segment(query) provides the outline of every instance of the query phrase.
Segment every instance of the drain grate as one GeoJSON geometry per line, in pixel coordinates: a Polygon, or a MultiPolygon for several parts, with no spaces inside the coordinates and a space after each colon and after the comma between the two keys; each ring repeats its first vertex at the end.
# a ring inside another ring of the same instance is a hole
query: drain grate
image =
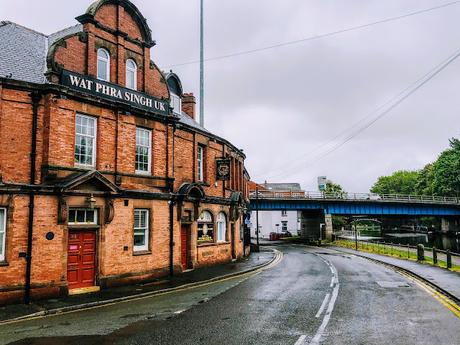
{"type": "Polygon", "coordinates": [[[397,288],[406,287],[410,287],[410,285],[409,284],[405,282],[391,281],[377,281],[377,284],[382,287],[385,288],[397,288]]]}

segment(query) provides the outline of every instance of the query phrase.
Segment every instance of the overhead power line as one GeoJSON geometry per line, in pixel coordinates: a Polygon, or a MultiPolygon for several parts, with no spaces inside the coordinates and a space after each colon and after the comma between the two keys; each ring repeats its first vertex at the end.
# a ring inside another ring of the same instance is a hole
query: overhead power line
{"type": "MultiPolygon", "coordinates": [[[[452,6],[460,3],[460,0],[456,0],[448,3],[412,12],[397,16],[391,17],[368,23],[322,34],[312,36],[296,40],[288,41],[275,44],[268,46],[236,52],[218,56],[207,58],[203,61],[207,62],[226,59],[239,56],[251,54],[282,47],[294,45],[306,42],[320,39],[341,34],[366,28],[377,25],[410,17],[452,6]]],[[[200,63],[200,59],[190,61],[167,66],[164,68],[172,68],[200,63]]]]}
{"type": "MultiPolygon", "coordinates": [[[[385,110],[379,112],[377,116],[373,118],[368,122],[351,133],[338,143],[326,151],[320,153],[311,159],[310,162],[315,159],[317,160],[313,162],[317,162],[340,148],[388,114],[395,108],[405,100],[434,78],[452,63],[460,57],[460,49],[432,69],[416,82],[412,84],[407,88],[402,91],[396,96],[392,98],[393,101],[390,105],[390,100],[383,105],[378,107],[377,109],[381,109],[388,105],[385,110]]],[[[346,130],[332,139],[332,141],[341,136],[346,130]]],[[[283,172],[282,175],[287,176],[293,175],[293,173],[287,174],[283,172]]],[[[305,162],[299,163],[305,168],[305,162]]],[[[271,177],[281,176],[281,174],[273,175],[271,177]]],[[[356,124],[348,129],[355,128],[356,124]]],[[[296,173],[299,169],[294,169],[296,173]]],[[[330,144],[330,141],[326,146],[330,144]]]]}
{"type": "Polygon", "coordinates": [[[399,98],[404,96],[408,92],[434,73],[445,64],[447,63],[459,53],[458,50],[431,69],[421,77],[393,96],[355,123],[341,131],[332,138],[320,144],[307,152],[300,155],[283,164],[283,167],[271,170],[268,176],[275,178],[284,174],[284,172],[294,169],[300,165],[304,165],[303,160],[319,150],[324,149],[331,145],[336,143],[336,140],[347,134],[349,132],[358,127],[367,121],[373,122],[376,115],[379,116],[379,111],[384,109],[389,106],[394,102],[398,101],[399,98]]]}

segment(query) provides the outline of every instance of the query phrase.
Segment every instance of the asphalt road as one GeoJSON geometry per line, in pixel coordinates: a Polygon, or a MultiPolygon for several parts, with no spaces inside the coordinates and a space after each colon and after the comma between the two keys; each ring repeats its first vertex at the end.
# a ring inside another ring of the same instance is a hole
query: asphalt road
{"type": "Polygon", "coordinates": [[[235,278],[201,287],[150,298],[67,314],[0,326],[0,344],[150,344],[287,344],[291,345],[312,344],[427,344],[458,345],[460,341],[460,319],[415,283],[385,267],[355,256],[321,248],[312,248],[300,246],[279,246],[285,257],[277,266],[258,274],[235,278]]]}

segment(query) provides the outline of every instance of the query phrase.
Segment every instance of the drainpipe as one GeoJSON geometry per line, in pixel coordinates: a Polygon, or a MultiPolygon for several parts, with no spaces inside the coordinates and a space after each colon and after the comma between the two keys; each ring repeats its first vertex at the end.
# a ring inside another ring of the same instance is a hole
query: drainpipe
{"type": "MultiPolygon", "coordinates": [[[[175,203],[174,196],[174,185],[175,173],[174,168],[175,160],[174,162],[175,154],[174,156],[175,146],[175,136],[176,126],[174,123],[172,132],[171,165],[172,163],[171,175],[168,180],[169,187],[169,191],[172,198],[168,203],[169,205],[169,275],[172,277],[174,274],[174,207],[175,203]]],[[[169,169],[169,160],[168,165],[167,169],[169,169]]],[[[169,153],[167,156],[169,157],[169,153]]]]}
{"type": "Polygon", "coordinates": [[[173,220],[174,214],[174,207],[175,201],[171,200],[168,202],[169,206],[169,275],[172,277],[174,274],[174,218],[173,220]]]}
{"type": "MultiPolygon", "coordinates": [[[[25,290],[24,301],[26,305],[30,303],[32,258],[33,234],[34,210],[35,193],[33,190],[30,192],[29,209],[27,243],[26,261],[25,284],[25,290]]],[[[32,136],[30,159],[31,162],[30,167],[30,184],[35,185],[36,157],[36,143],[38,120],[38,108],[41,97],[40,92],[34,92],[31,94],[32,102],[32,113],[33,117],[32,124],[32,129],[31,138],[32,136]]]]}

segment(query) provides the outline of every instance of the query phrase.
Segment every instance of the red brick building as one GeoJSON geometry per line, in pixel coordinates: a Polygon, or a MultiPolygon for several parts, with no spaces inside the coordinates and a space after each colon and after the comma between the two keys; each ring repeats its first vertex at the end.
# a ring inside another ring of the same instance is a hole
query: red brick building
{"type": "Polygon", "coordinates": [[[0,22],[0,194],[0,303],[30,297],[35,298],[63,294],[83,288],[97,289],[135,281],[149,280],[176,272],[239,258],[247,252],[243,240],[243,217],[248,196],[246,185],[249,177],[244,167],[245,155],[231,143],[209,132],[195,121],[195,99],[193,94],[184,93],[179,78],[173,73],[164,74],[151,59],[151,49],[155,44],[146,21],[136,6],[126,0],[99,0],[77,19],[78,24],[48,36],[10,22],[0,22]]]}

